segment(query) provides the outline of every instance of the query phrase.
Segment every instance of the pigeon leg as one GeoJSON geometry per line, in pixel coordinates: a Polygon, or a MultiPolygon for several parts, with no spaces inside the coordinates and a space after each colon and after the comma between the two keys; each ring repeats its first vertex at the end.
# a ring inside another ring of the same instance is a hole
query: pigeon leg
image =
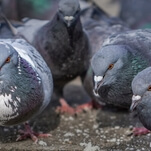
{"type": "Polygon", "coordinates": [[[136,136],[144,135],[150,133],[150,130],[147,129],[143,127],[135,127],[137,128],[133,128],[133,135],[136,136]]]}
{"type": "Polygon", "coordinates": [[[62,97],[59,101],[61,105],[61,107],[57,107],[56,111],[60,113],[67,113],[72,115],[76,113],[76,111],[73,107],[69,106],[67,102],[66,102],[62,97]]]}
{"type": "Polygon", "coordinates": [[[38,137],[47,137],[51,136],[51,134],[47,134],[37,133],[30,129],[32,128],[30,126],[27,122],[23,125],[25,126],[25,130],[19,130],[20,136],[15,140],[17,141],[24,140],[28,138],[30,138],[35,142],[33,143],[37,143],[38,139],[38,137]]]}
{"type": "Polygon", "coordinates": [[[81,112],[83,110],[96,109],[102,108],[103,107],[94,100],[91,100],[90,102],[80,105],[76,108],[76,112],[81,112]]]}

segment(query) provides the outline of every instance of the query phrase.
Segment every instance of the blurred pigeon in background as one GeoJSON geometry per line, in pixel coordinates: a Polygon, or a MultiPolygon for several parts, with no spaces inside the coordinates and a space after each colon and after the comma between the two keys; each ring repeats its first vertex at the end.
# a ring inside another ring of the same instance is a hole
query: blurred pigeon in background
{"type": "Polygon", "coordinates": [[[103,44],[102,48],[93,56],[92,61],[91,63],[94,74],[93,79],[94,77],[94,90],[96,95],[99,96],[100,101],[102,101],[108,104],[112,104],[121,107],[125,108],[129,108],[131,104],[132,91],[131,87],[131,83],[136,74],[151,64],[151,49],[150,51],[151,43],[151,31],[149,30],[134,30],[132,31],[127,31],[119,34],[115,34],[106,39],[106,40],[103,44]]]}
{"type": "MultiPolygon", "coordinates": [[[[19,124],[28,120],[32,117],[42,112],[49,103],[50,102],[53,88],[53,84],[51,72],[43,59],[39,53],[29,44],[25,40],[21,39],[0,39],[0,69],[1,67],[0,74],[0,99],[1,97],[0,104],[0,125],[5,126],[9,126],[19,124]]],[[[46,134],[39,134],[32,131],[27,123],[25,125],[26,131],[21,131],[22,135],[16,140],[21,140],[30,137],[37,143],[37,136],[45,137],[50,135],[46,134]]]]}
{"type": "Polygon", "coordinates": [[[139,28],[151,28],[151,0],[120,0],[121,9],[120,12],[119,17],[132,28],[134,29],[139,28]]]}

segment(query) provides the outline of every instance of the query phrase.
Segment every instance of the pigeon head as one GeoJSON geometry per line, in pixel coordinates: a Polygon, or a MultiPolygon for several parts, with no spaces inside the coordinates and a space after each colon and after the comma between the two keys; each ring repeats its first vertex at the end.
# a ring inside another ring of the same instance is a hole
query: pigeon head
{"type": "Polygon", "coordinates": [[[116,79],[116,73],[120,71],[120,69],[122,69],[125,62],[124,58],[125,58],[127,54],[127,50],[122,46],[118,46],[114,45],[116,46],[107,46],[103,48],[94,55],[91,62],[92,67],[94,74],[94,92],[97,94],[100,87],[104,85],[111,85],[116,79]]]}
{"type": "Polygon", "coordinates": [[[58,12],[60,17],[64,22],[67,26],[68,27],[70,27],[79,16],[80,14],[80,8],[79,1],[77,0],[60,0],[59,5],[59,12],[58,12]]]}
{"type": "Polygon", "coordinates": [[[14,65],[16,65],[18,61],[16,60],[18,60],[17,53],[13,47],[8,44],[1,42],[0,43],[0,75],[3,75],[10,71],[14,65]]]}
{"type": "Polygon", "coordinates": [[[150,130],[151,130],[151,116],[150,112],[151,106],[151,67],[148,67],[140,72],[136,75],[132,82],[132,88],[133,94],[131,108],[130,108],[132,112],[135,108],[136,109],[140,120],[143,124],[144,126],[150,130]]]}

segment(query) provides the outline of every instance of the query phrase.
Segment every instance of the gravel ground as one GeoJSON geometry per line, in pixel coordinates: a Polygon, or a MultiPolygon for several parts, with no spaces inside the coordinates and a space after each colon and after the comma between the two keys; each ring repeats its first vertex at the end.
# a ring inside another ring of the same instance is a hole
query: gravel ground
{"type": "MultiPolygon", "coordinates": [[[[133,126],[140,124],[134,116],[128,112],[128,111],[111,107],[103,107],[102,109],[98,110],[85,111],[76,116],[62,115],[57,114],[50,105],[41,115],[30,121],[32,128],[36,131],[41,131],[46,133],[50,133],[53,135],[48,138],[40,138],[37,144],[33,144],[33,143],[30,139],[23,141],[16,142],[15,140],[18,134],[18,130],[23,126],[7,127],[0,127],[0,150],[4,151],[7,150],[15,150],[19,151],[26,150],[38,151],[53,150],[73,150],[96,151],[132,151],[130,150],[139,151],[143,151],[151,150],[151,144],[150,142],[151,138],[150,134],[142,136],[138,136],[136,137],[132,135],[132,130],[133,126]]],[[[80,99],[84,102],[89,99],[84,90],[80,85],[79,80],[78,82],[69,84],[65,89],[65,95],[71,105],[71,98],[73,102],[80,99]],[[73,94],[79,94],[77,95],[71,95],[73,94]]]]}

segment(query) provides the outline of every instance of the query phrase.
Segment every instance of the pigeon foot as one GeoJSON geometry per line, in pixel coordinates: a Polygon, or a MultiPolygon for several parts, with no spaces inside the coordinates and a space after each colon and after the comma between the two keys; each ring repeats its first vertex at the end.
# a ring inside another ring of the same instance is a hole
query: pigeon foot
{"type": "Polygon", "coordinates": [[[90,102],[80,105],[76,108],[76,112],[80,112],[84,110],[87,111],[88,110],[95,109],[99,109],[103,107],[94,100],[91,100],[90,102]]]}
{"type": "Polygon", "coordinates": [[[20,136],[15,140],[17,141],[26,140],[24,139],[31,138],[35,144],[38,142],[38,137],[43,138],[49,137],[52,135],[50,134],[37,133],[32,130],[31,129],[31,128],[27,122],[25,124],[25,130],[19,130],[20,136]]]}
{"type": "Polygon", "coordinates": [[[57,107],[56,111],[62,114],[67,113],[71,115],[77,114],[76,113],[76,112],[75,108],[74,108],[70,106],[69,105],[62,97],[59,101],[61,105],[61,108],[60,106],[58,107],[57,107]]]}
{"type": "Polygon", "coordinates": [[[150,133],[150,130],[147,129],[143,127],[135,127],[137,128],[133,128],[133,135],[136,136],[144,135],[150,133]]]}

